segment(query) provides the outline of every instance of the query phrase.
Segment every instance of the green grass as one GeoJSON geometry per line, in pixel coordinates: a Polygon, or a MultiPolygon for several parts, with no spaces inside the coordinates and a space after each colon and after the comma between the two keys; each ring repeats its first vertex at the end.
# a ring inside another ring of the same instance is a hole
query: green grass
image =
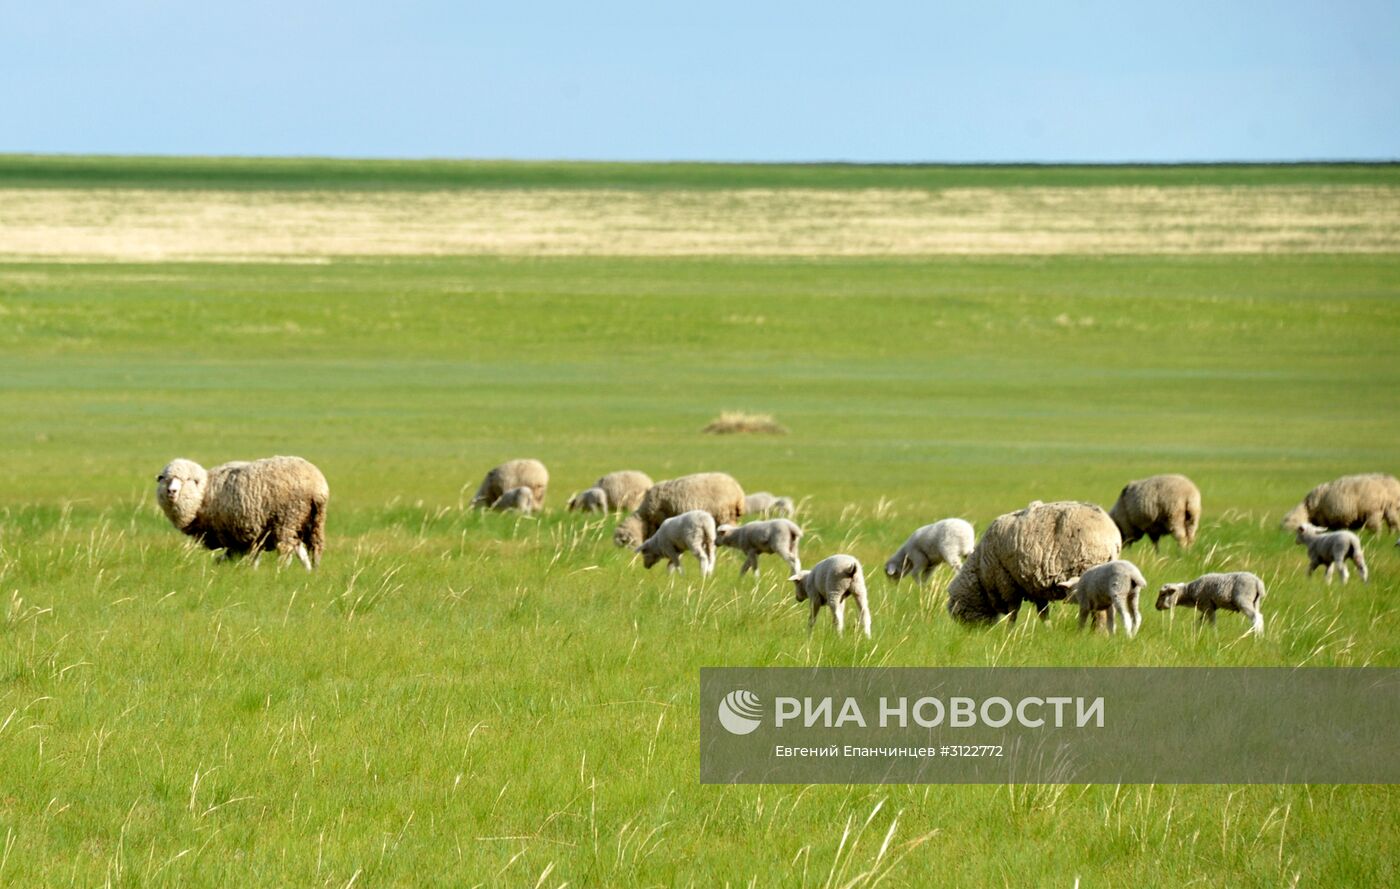
{"type": "Polygon", "coordinates": [[[839,163],[777,164],[672,162],[642,163],[427,159],[417,160],[298,158],[241,158],[68,156],[0,154],[0,187],[290,189],[612,188],[918,188],[1048,186],[1125,186],[1394,185],[1400,182],[1400,163],[1359,163],[1116,165],[843,164],[839,163]]]}
{"type": "Polygon", "coordinates": [[[0,265],[0,835],[0,881],[20,885],[840,885],[933,886],[1379,886],[1397,883],[1397,798],[1393,788],[1361,786],[703,787],[698,784],[697,670],[716,665],[1396,665],[1400,550],[1367,535],[1373,583],[1326,589],[1276,524],[1313,483],[1348,472],[1400,469],[1400,257],[1323,257],[848,261],[494,259],[337,262],[325,265],[0,265]],[[772,562],[759,582],[735,580],[739,559],[725,553],[712,581],[643,571],[609,543],[610,522],[560,514],[562,501],[605,471],[633,467],[661,476],[726,469],[749,487],[806,497],[804,561],[846,549],[874,568],[919,524],[950,514],[986,522],[1035,498],[1111,501],[1125,480],[1158,471],[1185,471],[1202,486],[1207,517],[1196,549],[1130,550],[1153,585],[1215,569],[1253,569],[1269,583],[1267,637],[1242,640],[1243,622],[1226,615],[1215,632],[1150,611],[1138,640],[1081,636],[1067,607],[1008,632],[956,628],[941,610],[946,569],[930,591],[873,578],[874,642],[836,638],[825,623],[812,635],[772,562]],[[210,463],[275,453],[300,453],[321,465],[332,484],[329,551],[320,573],[215,563],[171,530],[152,504],[153,475],[175,455],[210,463]],[[461,505],[490,464],[535,455],[551,466],[550,512],[540,520],[468,513],[461,505]],[[701,436],[700,427],[726,408],[774,414],[787,436],[701,436]]]}

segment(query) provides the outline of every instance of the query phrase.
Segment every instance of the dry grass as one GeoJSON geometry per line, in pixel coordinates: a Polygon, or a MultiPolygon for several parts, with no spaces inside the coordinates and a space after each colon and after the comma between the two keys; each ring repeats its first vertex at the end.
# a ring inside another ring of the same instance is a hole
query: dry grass
{"type": "Polygon", "coordinates": [[[770,414],[752,414],[734,411],[725,411],[700,430],[706,434],[775,434],[780,435],[787,434],[788,429],[776,421],[770,414]]]}
{"type": "Polygon", "coordinates": [[[825,190],[564,190],[532,189],[424,192],[232,191],[174,191],[147,189],[0,189],[0,257],[84,260],[298,260],[357,255],[631,255],[880,256],[962,254],[1378,253],[1400,252],[1400,188],[1383,186],[1217,187],[1075,187],[825,190]]]}

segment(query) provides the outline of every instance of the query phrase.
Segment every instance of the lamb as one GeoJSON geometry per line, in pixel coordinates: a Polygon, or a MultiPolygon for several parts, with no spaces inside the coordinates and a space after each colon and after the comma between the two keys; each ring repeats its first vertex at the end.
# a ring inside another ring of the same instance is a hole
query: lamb
{"type": "Polygon", "coordinates": [[[1065,599],[1067,591],[1058,585],[1099,564],[1118,558],[1123,543],[1116,525],[1103,509],[1093,504],[1066,501],[1043,503],[1038,501],[1017,512],[1000,516],[987,529],[947,589],[949,614],[963,624],[992,623],[1006,615],[1009,624],[1014,622],[1023,601],[1033,602],[1041,619],[1047,619],[1049,602],[1065,599]]]}
{"type": "Polygon", "coordinates": [[[791,518],[796,510],[792,498],[784,496],[780,497],[764,491],[746,495],[745,500],[745,513],[763,516],[775,516],[785,518],[791,518]]]}
{"type": "Polygon", "coordinates": [[[1087,570],[1079,577],[1060,583],[1077,600],[1080,609],[1079,626],[1084,627],[1091,613],[1095,615],[1095,623],[1104,622],[1110,634],[1115,633],[1115,613],[1120,616],[1126,632],[1131,639],[1140,628],[1141,618],[1139,604],[1140,594],[1146,587],[1146,582],[1137,566],[1126,560],[1114,560],[1087,570]]]}
{"type": "Polygon", "coordinates": [[[498,465],[487,473],[469,505],[474,508],[488,507],[493,505],[508,491],[521,486],[530,488],[536,508],[543,508],[550,475],[543,463],[534,459],[514,459],[498,465]]]}
{"type": "Polygon", "coordinates": [[[1385,526],[1393,531],[1400,528],[1400,480],[1390,475],[1374,473],[1341,477],[1313,488],[1301,502],[1284,517],[1282,524],[1286,530],[1293,531],[1304,521],[1326,529],[1358,530],[1362,527],[1379,534],[1385,526]]]}
{"type": "Polygon", "coordinates": [[[795,585],[797,602],[810,601],[809,634],[815,624],[820,609],[824,604],[831,608],[838,635],[843,635],[845,599],[854,597],[859,611],[862,630],[867,639],[871,637],[871,619],[866,586],[862,566],[856,558],[845,554],[837,554],[822,560],[809,570],[797,571],[789,578],[795,585]]]}
{"type": "Polygon", "coordinates": [[[1159,537],[1171,535],[1180,546],[1185,549],[1194,543],[1201,515],[1201,497],[1198,487],[1184,475],[1166,474],[1129,482],[1122,490],[1110,513],[1122,536],[1124,548],[1146,535],[1157,550],[1159,537]]]}
{"type": "Polygon", "coordinates": [[[798,542],[804,532],[799,526],[784,517],[737,526],[726,524],[717,527],[716,545],[737,549],[747,556],[740,570],[740,577],[751,569],[758,573],[758,559],[760,554],[776,554],[787,563],[793,574],[801,573],[801,565],[798,550],[798,542]]]}
{"type": "Polygon", "coordinates": [[[961,569],[963,561],[974,550],[975,532],[973,526],[963,519],[949,518],[918,528],[886,562],[884,568],[887,578],[896,583],[909,574],[917,574],[920,583],[927,583],[938,564],[948,564],[955,575],[961,569]]]}
{"type": "Polygon", "coordinates": [[[690,475],[658,483],[648,490],[635,511],[619,523],[612,538],[617,546],[634,547],[656,532],[663,520],[691,510],[702,509],[710,513],[718,524],[736,524],[744,514],[744,493],[736,480],[724,473],[711,472],[690,475]]]}
{"type": "Polygon", "coordinates": [[[663,521],[655,533],[634,550],[643,556],[644,567],[649,569],[657,562],[665,558],[669,563],[668,572],[681,572],[681,556],[688,551],[699,560],[702,576],[707,576],[713,572],[716,552],[716,526],[713,516],[703,510],[691,510],[663,521]]]}
{"type": "Polygon", "coordinates": [[[607,497],[607,508],[611,510],[634,510],[639,506],[645,494],[655,483],[646,473],[634,470],[623,470],[610,473],[601,477],[595,482],[594,487],[601,488],[607,497]]]}
{"type": "Polygon", "coordinates": [[[491,509],[497,511],[506,511],[515,510],[527,515],[535,513],[537,506],[532,489],[526,486],[519,486],[505,492],[491,504],[491,509]]]}
{"type": "Polygon", "coordinates": [[[1251,633],[1262,635],[1265,621],[1259,608],[1266,593],[1264,582],[1257,576],[1248,572],[1228,573],[1209,573],[1187,583],[1167,583],[1161,588],[1155,607],[1160,611],[1183,605],[1196,608],[1201,612],[1200,619],[1214,625],[1216,610],[1234,611],[1244,614],[1251,622],[1251,633]]]}
{"type": "Polygon", "coordinates": [[[276,456],[259,460],[224,463],[208,470],[190,459],[177,459],[167,464],[157,477],[156,500],[174,526],[209,550],[223,550],[225,558],[238,558],[252,551],[255,565],[263,551],[276,550],[281,560],[299,559],[308,571],[319,565],[324,548],[326,511],[330,493],[326,479],[317,466],[297,456],[276,456]]]}
{"type": "Polygon", "coordinates": [[[1349,574],[1344,560],[1351,558],[1363,583],[1368,582],[1368,572],[1359,538],[1354,532],[1347,530],[1329,532],[1304,521],[1297,529],[1295,541],[1306,546],[1310,563],[1308,571],[1310,577],[1318,566],[1326,566],[1326,581],[1331,584],[1334,568],[1340,568],[1343,583],[1349,582],[1349,574]]]}
{"type": "Polygon", "coordinates": [[[567,504],[567,510],[572,511],[595,512],[607,512],[609,508],[609,501],[605,490],[598,485],[573,494],[567,504]]]}

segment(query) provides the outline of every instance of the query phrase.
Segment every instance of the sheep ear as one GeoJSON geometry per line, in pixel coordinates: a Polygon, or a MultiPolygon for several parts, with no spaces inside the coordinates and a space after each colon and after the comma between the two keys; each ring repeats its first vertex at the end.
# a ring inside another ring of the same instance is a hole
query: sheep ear
{"type": "Polygon", "coordinates": [[[790,581],[798,581],[802,580],[802,574],[793,574],[787,579],[790,581]]]}
{"type": "Polygon", "coordinates": [[[1057,587],[1061,588],[1068,591],[1075,589],[1079,583],[1081,578],[1077,576],[1058,583],[1057,587]]]}

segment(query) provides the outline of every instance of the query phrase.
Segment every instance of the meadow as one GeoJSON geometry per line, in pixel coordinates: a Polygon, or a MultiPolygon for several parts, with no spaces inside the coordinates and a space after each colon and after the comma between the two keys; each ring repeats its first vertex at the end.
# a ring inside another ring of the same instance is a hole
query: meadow
{"type": "MultiPolygon", "coordinates": [[[[1314,484],[1348,472],[1400,470],[1400,256],[1380,242],[1367,252],[1164,250],[1115,255],[747,255],[348,255],[158,262],[57,255],[38,260],[0,242],[0,834],[0,883],[9,885],[1046,886],[1383,886],[1397,883],[1400,800],[1391,786],[701,786],[698,782],[698,668],[710,665],[1398,665],[1400,557],[1392,536],[1364,535],[1373,582],[1326,587],[1277,521],[1314,484]],[[1127,479],[1183,471],[1203,489],[1205,518],[1196,547],[1128,550],[1153,585],[1213,570],[1254,570],[1268,583],[1266,636],[1251,640],[1231,614],[1214,630],[1149,609],[1138,639],[1076,633],[1072,610],[985,631],[954,626],[943,610],[944,568],[929,589],[887,583],[873,572],[916,525],[957,514],[978,526],[1035,498],[1111,502],[1127,479]],[[733,473],[747,488],[803,497],[804,562],[847,550],[871,570],[874,639],[837,638],[824,621],[812,635],[775,559],[741,582],[738,557],[722,550],[714,578],[647,572],[609,541],[613,520],[563,513],[568,494],[621,467],[663,478],[712,468],[733,473]],[[326,559],[319,571],[216,562],[172,530],[153,502],[154,474],[177,455],[211,464],[276,453],[302,454],[323,468],[332,488],[326,559]],[[536,518],[471,512],[464,505],[489,466],[516,455],[542,458],[553,474],[546,514],[536,518]],[[699,429],[724,409],[773,413],[788,435],[706,436],[699,429]]],[[[342,187],[491,189],[515,174],[514,187],[697,189],[722,181],[726,169],[558,168],[421,168],[310,163],[8,159],[0,164],[1,212],[58,190],[322,188],[332,208],[342,187]]],[[[1394,167],[1148,169],[1146,187],[1356,188],[1385,205],[1396,190],[1394,167]]],[[[835,168],[830,187],[1003,189],[1121,182],[1133,170],[956,170],[952,183],[906,181],[918,171],[835,168]]],[[[822,186],[823,169],[736,168],[732,185],[772,188],[822,186]]],[[[1388,205],[1362,207],[1383,234],[1388,205]]]]}

